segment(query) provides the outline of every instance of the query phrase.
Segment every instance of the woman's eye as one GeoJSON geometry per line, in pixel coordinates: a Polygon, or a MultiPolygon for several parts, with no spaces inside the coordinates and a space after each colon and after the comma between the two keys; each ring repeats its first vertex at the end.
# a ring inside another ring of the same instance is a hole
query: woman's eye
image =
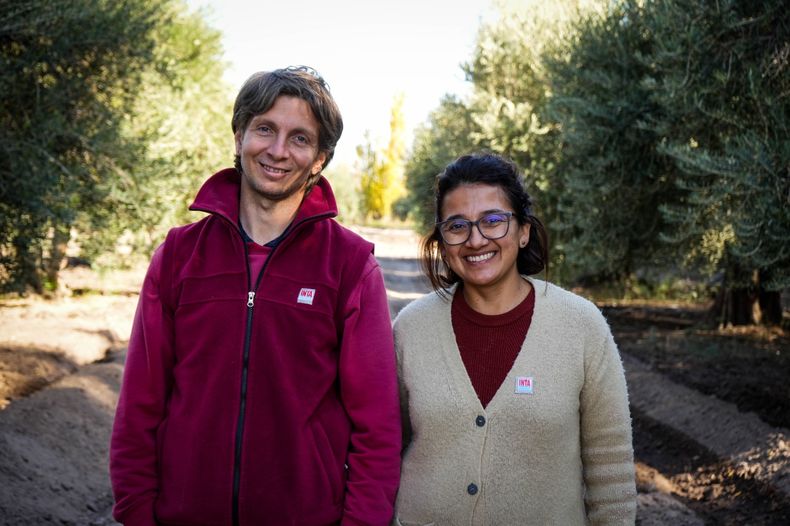
{"type": "Polygon", "coordinates": [[[496,214],[492,214],[481,219],[481,223],[485,226],[495,226],[507,220],[507,216],[496,214]]]}
{"type": "Polygon", "coordinates": [[[309,139],[305,136],[301,135],[298,135],[294,137],[295,141],[300,144],[307,144],[309,143],[309,139]]]}
{"type": "Polygon", "coordinates": [[[456,221],[447,224],[447,230],[451,232],[457,232],[465,230],[467,227],[467,223],[462,221],[456,221]]]}
{"type": "Polygon", "coordinates": [[[261,125],[257,127],[257,131],[258,131],[262,133],[270,133],[272,129],[267,126],[261,125]]]}

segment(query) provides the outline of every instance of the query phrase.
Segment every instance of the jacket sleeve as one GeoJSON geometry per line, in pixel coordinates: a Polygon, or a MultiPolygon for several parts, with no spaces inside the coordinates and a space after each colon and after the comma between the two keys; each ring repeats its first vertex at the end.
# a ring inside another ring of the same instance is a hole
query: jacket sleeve
{"type": "Polygon", "coordinates": [[[156,434],[164,415],[166,402],[170,388],[173,362],[172,312],[162,304],[160,292],[160,278],[162,263],[162,246],[154,254],[143,284],[135,316],[125,364],[123,380],[112,432],[110,451],[110,474],[115,500],[113,515],[118,521],[128,526],[155,525],[154,502],[157,495],[157,471],[156,434]]]}
{"type": "Polygon", "coordinates": [[[349,297],[345,319],[340,357],[339,380],[342,400],[352,425],[351,440],[347,463],[348,473],[342,525],[388,525],[392,517],[395,497],[399,482],[401,437],[400,414],[394,348],[388,304],[381,270],[371,253],[361,276],[349,297]]]}
{"type": "Polygon", "coordinates": [[[586,491],[585,500],[590,521],[592,525],[633,525],[635,521],[636,505],[636,494],[631,423],[625,377],[618,350],[607,324],[598,311],[598,329],[590,340],[585,357],[585,376],[581,399],[581,448],[586,491]]]}

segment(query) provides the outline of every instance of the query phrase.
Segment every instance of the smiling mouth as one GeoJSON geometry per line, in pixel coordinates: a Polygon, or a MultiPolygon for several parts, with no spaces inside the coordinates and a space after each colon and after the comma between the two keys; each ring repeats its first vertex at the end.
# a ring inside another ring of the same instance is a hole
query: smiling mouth
{"type": "Polygon", "coordinates": [[[490,259],[494,256],[495,252],[487,252],[487,253],[476,255],[471,255],[466,257],[467,260],[473,263],[481,262],[490,259]]]}
{"type": "Polygon", "coordinates": [[[289,170],[282,169],[278,168],[262,163],[259,164],[265,169],[263,170],[265,170],[271,173],[281,175],[285,174],[289,172],[289,170]]]}

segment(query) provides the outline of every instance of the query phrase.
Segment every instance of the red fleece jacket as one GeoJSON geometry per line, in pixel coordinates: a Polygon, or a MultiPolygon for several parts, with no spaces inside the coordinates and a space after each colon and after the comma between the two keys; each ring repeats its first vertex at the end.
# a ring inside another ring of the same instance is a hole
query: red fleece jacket
{"type": "Polygon", "coordinates": [[[110,460],[116,519],[128,525],[176,524],[227,525],[293,524],[302,525],[388,525],[399,480],[400,418],[390,319],[381,271],[372,255],[372,245],[333,221],[337,209],[328,183],[322,178],[306,197],[288,233],[270,255],[259,277],[249,276],[244,242],[237,227],[239,174],[231,168],[215,174],[202,188],[191,208],[211,213],[202,221],[174,229],[155,254],[144,282],[132,332],[112,437],[110,460]]]}

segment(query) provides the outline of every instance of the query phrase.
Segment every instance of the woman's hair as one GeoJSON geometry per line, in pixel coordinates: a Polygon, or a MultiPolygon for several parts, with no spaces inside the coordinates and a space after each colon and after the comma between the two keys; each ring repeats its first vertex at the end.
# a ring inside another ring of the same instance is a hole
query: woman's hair
{"type": "MultiPolygon", "coordinates": [[[[475,153],[462,156],[453,161],[437,176],[435,184],[435,222],[442,221],[442,207],[447,194],[462,185],[469,184],[484,184],[501,188],[505,194],[514,212],[513,216],[520,225],[531,224],[528,246],[519,249],[516,263],[519,274],[532,275],[545,270],[548,277],[548,238],[543,224],[532,212],[532,201],[525,188],[523,176],[516,165],[512,161],[501,156],[489,153],[475,153]]],[[[435,225],[433,230],[421,240],[422,266],[435,291],[441,293],[450,286],[460,281],[460,277],[447,265],[441,253],[443,242],[438,229],[435,225]]]]}

